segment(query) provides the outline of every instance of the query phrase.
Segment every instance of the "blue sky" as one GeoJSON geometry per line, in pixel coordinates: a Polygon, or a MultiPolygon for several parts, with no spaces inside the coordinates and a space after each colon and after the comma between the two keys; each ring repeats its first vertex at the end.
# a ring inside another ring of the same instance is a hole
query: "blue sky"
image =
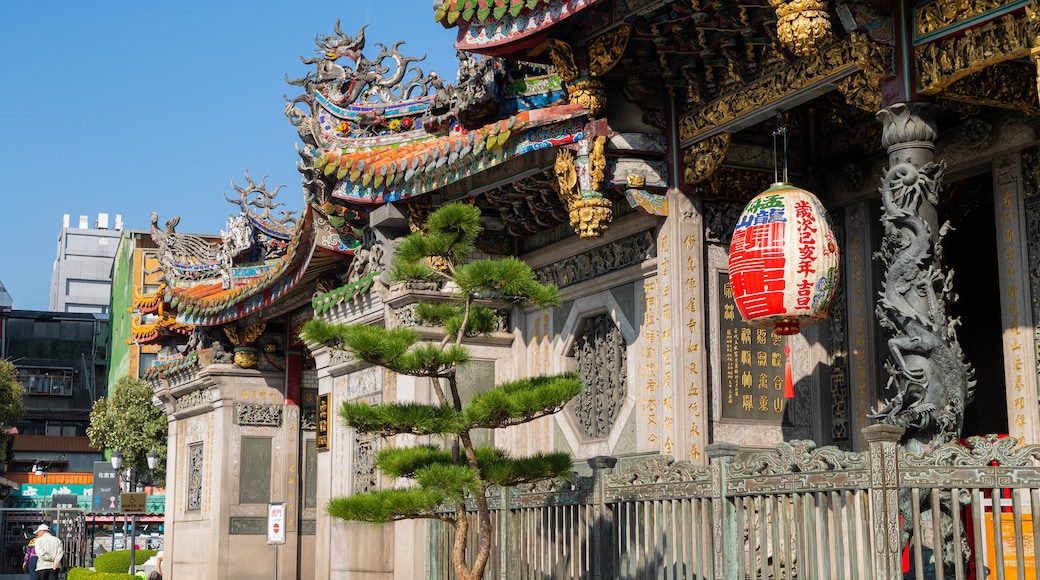
{"type": "Polygon", "coordinates": [[[63,214],[70,214],[73,225],[85,214],[92,224],[98,213],[122,214],[126,229],[148,229],[150,212],[159,212],[160,223],[180,214],[179,232],[218,233],[233,208],[222,196],[233,193],[231,178],[242,184],[246,168],[255,181],[266,174],[269,188],[285,183],[277,198],[294,210],[303,206],[295,147],[298,137],[283,115],[284,95],[297,96],[299,89],[284,82],[284,75],[297,78],[312,70],[296,56],[314,56],[316,34],[331,35],[338,16],[344,33],[353,36],[366,22],[366,55],[376,55],[376,41],[391,46],[400,39],[406,42],[399,50],[407,56],[428,56],[419,66],[448,80],[455,79],[455,29],[447,30],[433,20],[432,0],[348,0],[320,3],[197,1],[166,2],[54,0],[47,2],[0,1],[0,278],[19,309],[47,310],[51,272],[63,214]]]}

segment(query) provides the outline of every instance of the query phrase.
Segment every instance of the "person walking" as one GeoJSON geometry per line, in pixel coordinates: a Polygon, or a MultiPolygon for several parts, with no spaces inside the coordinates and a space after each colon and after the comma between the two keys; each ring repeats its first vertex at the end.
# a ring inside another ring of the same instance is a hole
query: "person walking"
{"type": "Polygon", "coordinates": [[[36,567],[38,580],[57,580],[59,570],[64,553],[62,541],[51,534],[49,528],[46,524],[42,524],[36,529],[37,536],[35,546],[38,559],[36,567]]]}
{"type": "Polygon", "coordinates": [[[28,573],[29,580],[38,580],[36,571],[36,567],[38,559],[35,549],[36,536],[34,536],[29,542],[25,549],[25,554],[23,560],[23,564],[22,568],[28,573]]]}

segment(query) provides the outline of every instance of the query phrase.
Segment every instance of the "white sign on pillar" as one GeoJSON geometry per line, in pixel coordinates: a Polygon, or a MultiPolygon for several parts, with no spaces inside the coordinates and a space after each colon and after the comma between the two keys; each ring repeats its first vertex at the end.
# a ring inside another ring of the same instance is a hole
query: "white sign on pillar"
{"type": "Polygon", "coordinates": [[[267,544],[285,544],[285,502],[269,503],[268,515],[267,538],[267,544]]]}

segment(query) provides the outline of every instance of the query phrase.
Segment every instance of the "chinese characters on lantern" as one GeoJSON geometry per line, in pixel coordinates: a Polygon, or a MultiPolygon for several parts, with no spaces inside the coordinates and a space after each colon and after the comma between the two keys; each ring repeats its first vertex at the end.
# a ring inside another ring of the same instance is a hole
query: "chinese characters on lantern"
{"type": "Polygon", "coordinates": [[[736,227],[731,245],[730,264],[734,289],[743,299],[739,305],[745,317],[751,319],[779,314],[784,311],[785,275],[785,264],[784,247],[786,222],[783,197],[779,195],[763,195],[752,200],[744,211],[736,227]]]}

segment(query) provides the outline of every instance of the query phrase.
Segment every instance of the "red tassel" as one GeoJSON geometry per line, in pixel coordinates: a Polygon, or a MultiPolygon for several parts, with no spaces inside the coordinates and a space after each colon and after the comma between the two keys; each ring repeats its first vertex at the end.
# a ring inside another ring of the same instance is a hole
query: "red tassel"
{"type": "Polygon", "coordinates": [[[795,398],[792,368],[790,357],[790,347],[788,341],[785,341],[785,346],[784,350],[785,358],[784,381],[785,384],[784,395],[786,399],[791,399],[795,398]]]}

